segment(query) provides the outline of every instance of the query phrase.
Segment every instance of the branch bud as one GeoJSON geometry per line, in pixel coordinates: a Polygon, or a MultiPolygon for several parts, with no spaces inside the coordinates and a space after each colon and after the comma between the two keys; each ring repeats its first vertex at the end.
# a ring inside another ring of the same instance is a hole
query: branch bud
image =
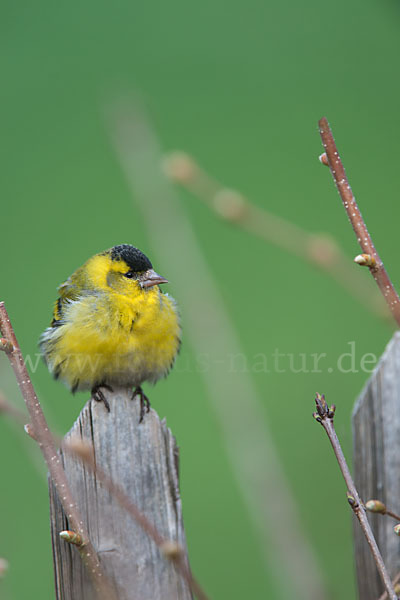
{"type": "Polygon", "coordinates": [[[0,351],[4,351],[5,353],[10,354],[12,353],[14,348],[12,343],[6,339],[4,338],[0,338],[0,351]]]}
{"type": "Polygon", "coordinates": [[[197,168],[193,159],[186,153],[179,151],[168,153],[163,159],[162,164],[162,169],[164,173],[168,178],[183,184],[187,183],[193,179],[196,173],[197,168]]]}
{"type": "Polygon", "coordinates": [[[355,509],[357,505],[357,503],[354,497],[348,491],[347,494],[347,498],[348,502],[353,509],[355,509]]]}
{"type": "Polygon", "coordinates": [[[318,415],[322,418],[325,418],[328,414],[329,411],[328,406],[325,399],[325,395],[324,394],[316,393],[316,396],[315,401],[318,415]]]}
{"type": "Polygon", "coordinates": [[[368,254],[359,254],[361,255],[357,255],[354,259],[354,262],[361,266],[366,266],[371,268],[376,267],[376,261],[374,257],[368,254]]]}
{"type": "Polygon", "coordinates": [[[181,546],[177,543],[172,541],[165,541],[161,546],[161,550],[166,558],[170,559],[171,560],[176,560],[180,558],[183,554],[183,550],[181,546]]]}
{"type": "Polygon", "coordinates": [[[59,533],[59,536],[66,541],[79,547],[83,545],[83,541],[81,536],[80,534],[70,530],[64,530],[59,533]]]}
{"type": "Polygon", "coordinates": [[[373,499],[369,500],[365,503],[365,508],[370,512],[376,513],[385,514],[387,510],[385,504],[379,500],[371,500],[373,499]]]}
{"type": "Polygon", "coordinates": [[[37,437],[35,435],[32,425],[28,423],[24,425],[24,430],[33,440],[37,441],[37,437]]]}
{"type": "Polygon", "coordinates": [[[312,413],[313,417],[317,422],[321,423],[321,418],[317,412],[313,412],[315,413],[312,413]]]}
{"type": "Polygon", "coordinates": [[[319,160],[323,165],[328,166],[329,166],[328,158],[326,153],[322,153],[319,157],[319,160]]]}
{"type": "Polygon", "coordinates": [[[394,533],[399,536],[400,536],[400,524],[397,524],[394,528],[394,533]]]}

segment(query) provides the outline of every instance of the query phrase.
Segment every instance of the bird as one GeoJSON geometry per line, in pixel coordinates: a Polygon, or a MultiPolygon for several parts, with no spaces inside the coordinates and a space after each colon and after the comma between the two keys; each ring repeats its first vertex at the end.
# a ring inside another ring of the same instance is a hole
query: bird
{"type": "Polygon", "coordinates": [[[55,304],[51,324],[42,334],[39,341],[40,352],[51,374],[65,384],[73,392],[91,390],[92,399],[103,402],[109,412],[110,406],[102,389],[113,390],[113,386],[134,388],[133,399],[137,394],[140,399],[140,422],[150,409],[150,401],[141,388],[144,381],[154,383],[169,374],[181,346],[181,327],[177,304],[173,298],[160,290],[159,285],[169,282],[156,272],[147,256],[137,248],[129,244],[120,244],[93,256],[79,268],[58,288],[59,296],[55,304]]]}

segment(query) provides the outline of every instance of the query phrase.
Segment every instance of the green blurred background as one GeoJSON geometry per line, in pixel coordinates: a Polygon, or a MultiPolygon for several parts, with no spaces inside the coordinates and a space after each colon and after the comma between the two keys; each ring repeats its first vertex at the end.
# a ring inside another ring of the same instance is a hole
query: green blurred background
{"type": "MultiPolygon", "coordinates": [[[[317,122],[322,115],[329,117],[368,227],[395,283],[400,283],[397,263],[399,204],[394,202],[397,192],[400,80],[398,76],[400,13],[398,2],[365,0],[295,3],[250,1],[141,3],[95,1],[60,3],[38,0],[34,3],[2,2],[1,13],[1,266],[1,300],[5,300],[24,353],[36,354],[38,336],[48,323],[58,284],[91,255],[117,243],[131,242],[153,257],[139,209],[134,203],[110,142],[103,114],[108,102],[124,93],[138,92],[157,131],[164,150],[180,148],[192,153],[218,180],[245,193],[253,202],[314,232],[325,231],[336,237],[351,258],[359,251],[328,171],[316,160],[321,151],[317,122]]],[[[190,194],[179,191],[212,273],[217,280],[247,357],[260,353],[327,353],[331,365],[355,341],[357,364],[366,351],[380,355],[391,336],[392,325],[375,317],[328,277],[294,257],[220,221],[190,194]]],[[[181,482],[185,523],[193,569],[213,599],[280,598],[270,568],[265,563],[226,456],[221,431],[199,373],[184,366],[196,360],[184,336],[183,350],[171,376],[151,391],[152,404],[168,421],[181,447],[181,482]]],[[[347,456],[351,458],[351,413],[353,402],[368,376],[365,372],[345,373],[324,369],[322,373],[255,373],[254,378],[305,527],[317,553],[331,599],[355,597],[350,516],[344,497],[345,490],[323,432],[310,417],[317,389],[338,405],[337,425],[347,456]]],[[[8,600],[54,597],[45,472],[32,442],[9,421],[0,420],[1,481],[0,510],[0,555],[8,560],[11,568],[0,585],[0,596],[8,600]]],[[[72,396],[39,365],[32,377],[49,420],[55,431],[66,433],[86,400],[87,394],[72,396]]],[[[0,357],[0,386],[17,406],[24,407],[4,355],[0,357]]],[[[173,280],[167,290],[175,293],[173,280]]]]}

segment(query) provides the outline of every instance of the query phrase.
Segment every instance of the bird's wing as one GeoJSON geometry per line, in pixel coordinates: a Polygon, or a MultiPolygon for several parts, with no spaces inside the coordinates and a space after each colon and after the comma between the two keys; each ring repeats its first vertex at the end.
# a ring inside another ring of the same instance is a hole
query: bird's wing
{"type": "Polygon", "coordinates": [[[84,275],[79,268],[75,273],[59,286],[58,290],[59,292],[59,297],[55,303],[53,313],[53,318],[50,326],[56,327],[63,324],[63,317],[65,306],[72,301],[77,300],[82,294],[82,292],[85,288],[84,275]]]}

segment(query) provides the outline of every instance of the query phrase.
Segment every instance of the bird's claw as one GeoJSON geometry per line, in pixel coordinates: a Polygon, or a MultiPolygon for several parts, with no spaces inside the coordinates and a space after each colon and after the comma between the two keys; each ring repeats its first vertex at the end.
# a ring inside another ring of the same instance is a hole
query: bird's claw
{"type": "Polygon", "coordinates": [[[113,389],[108,386],[103,384],[104,385],[94,387],[91,392],[92,394],[92,399],[98,402],[103,402],[107,411],[110,412],[110,407],[109,403],[102,390],[101,387],[108,389],[110,392],[113,389]]]}
{"type": "Polygon", "coordinates": [[[132,397],[133,400],[138,394],[140,401],[140,416],[139,423],[143,422],[144,415],[150,411],[150,403],[149,399],[144,393],[141,387],[142,386],[137,386],[134,391],[132,397]]]}

